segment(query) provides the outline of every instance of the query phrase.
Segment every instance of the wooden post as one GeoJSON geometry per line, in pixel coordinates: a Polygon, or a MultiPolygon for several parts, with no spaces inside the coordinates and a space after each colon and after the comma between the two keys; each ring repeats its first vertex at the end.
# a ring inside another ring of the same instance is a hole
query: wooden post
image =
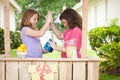
{"type": "Polygon", "coordinates": [[[82,44],[81,53],[81,57],[84,58],[86,57],[87,49],[87,38],[88,34],[87,36],[88,31],[87,33],[88,21],[88,0],[83,0],[83,4],[82,15],[82,20],[83,18],[82,25],[82,44]]]}
{"type": "Polygon", "coordinates": [[[3,0],[4,4],[4,42],[5,52],[5,56],[8,57],[10,52],[10,7],[9,0],[3,0]]]}

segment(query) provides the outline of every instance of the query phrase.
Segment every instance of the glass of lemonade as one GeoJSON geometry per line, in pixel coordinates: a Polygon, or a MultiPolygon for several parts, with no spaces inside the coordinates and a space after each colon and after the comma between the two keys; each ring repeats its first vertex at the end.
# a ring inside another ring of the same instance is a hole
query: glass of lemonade
{"type": "Polygon", "coordinates": [[[66,53],[68,58],[77,58],[77,54],[76,41],[75,39],[70,39],[72,40],[68,40],[67,43],[66,53]]]}

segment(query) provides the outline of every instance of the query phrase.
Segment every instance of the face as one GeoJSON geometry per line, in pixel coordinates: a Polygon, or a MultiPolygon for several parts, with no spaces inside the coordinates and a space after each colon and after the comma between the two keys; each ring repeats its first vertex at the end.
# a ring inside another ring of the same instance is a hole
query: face
{"type": "Polygon", "coordinates": [[[61,20],[64,26],[69,29],[69,27],[67,21],[68,20],[63,19],[61,20]]]}
{"type": "Polygon", "coordinates": [[[38,14],[34,14],[31,18],[30,21],[33,27],[36,27],[36,25],[38,21],[38,14]]]}

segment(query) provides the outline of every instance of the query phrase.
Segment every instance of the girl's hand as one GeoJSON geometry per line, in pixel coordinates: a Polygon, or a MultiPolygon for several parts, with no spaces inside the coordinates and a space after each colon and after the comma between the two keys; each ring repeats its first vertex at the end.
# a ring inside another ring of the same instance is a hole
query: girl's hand
{"type": "Polygon", "coordinates": [[[48,11],[48,13],[46,17],[45,15],[46,21],[46,22],[50,24],[50,23],[52,19],[52,12],[48,11]]]}
{"type": "Polygon", "coordinates": [[[55,42],[50,42],[50,45],[54,50],[57,46],[55,42]]]}
{"type": "Polygon", "coordinates": [[[53,18],[52,16],[50,24],[53,24],[53,18]]]}
{"type": "Polygon", "coordinates": [[[46,54],[44,53],[49,53],[49,51],[48,51],[43,48],[42,49],[43,53],[46,54]]]}

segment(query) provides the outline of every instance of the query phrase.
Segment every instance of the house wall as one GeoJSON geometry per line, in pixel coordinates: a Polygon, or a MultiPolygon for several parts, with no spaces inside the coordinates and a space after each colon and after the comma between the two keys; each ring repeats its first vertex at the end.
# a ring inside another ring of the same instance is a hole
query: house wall
{"type": "Polygon", "coordinates": [[[92,0],[89,4],[88,18],[88,30],[89,30],[95,27],[96,26],[100,26],[105,24],[105,20],[107,19],[106,8],[106,0],[92,0]]]}
{"type": "Polygon", "coordinates": [[[116,17],[120,19],[120,0],[107,0],[108,6],[107,5],[108,11],[107,9],[108,13],[107,11],[108,18],[112,18],[116,17]]]}
{"type": "MultiPolygon", "coordinates": [[[[11,4],[10,6],[10,29],[11,31],[15,31],[16,26],[15,21],[15,9],[11,4]]],[[[0,0],[0,27],[4,28],[4,9],[3,0],[0,0]]]]}
{"type": "Polygon", "coordinates": [[[2,27],[3,29],[4,23],[3,25],[4,21],[4,19],[3,21],[4,17],[4,12],[3,8],[4,10],[3,5],[3,0],[0,0],[0,27],[2,27]]]}
{"type": "Polygon", "coordinates": [[[107,19],[110,20],[108,19],[119,18],[120,20],[120,8],[119,10],[120,7],[119,2],[120,4],[120,0],[91,0],[89,4],[89,8],[88,19],[88,30],[89,30],[97,26],[100,26],[105,24],[106,23],[106,19],[107,19]]]}
{"type": "Polygon", "coordinates": [[[15,12],[16,12],[14,8],[11,6],[10,7],[10,30],[15,31],[16,27],[15,16],[15,12]]]}

